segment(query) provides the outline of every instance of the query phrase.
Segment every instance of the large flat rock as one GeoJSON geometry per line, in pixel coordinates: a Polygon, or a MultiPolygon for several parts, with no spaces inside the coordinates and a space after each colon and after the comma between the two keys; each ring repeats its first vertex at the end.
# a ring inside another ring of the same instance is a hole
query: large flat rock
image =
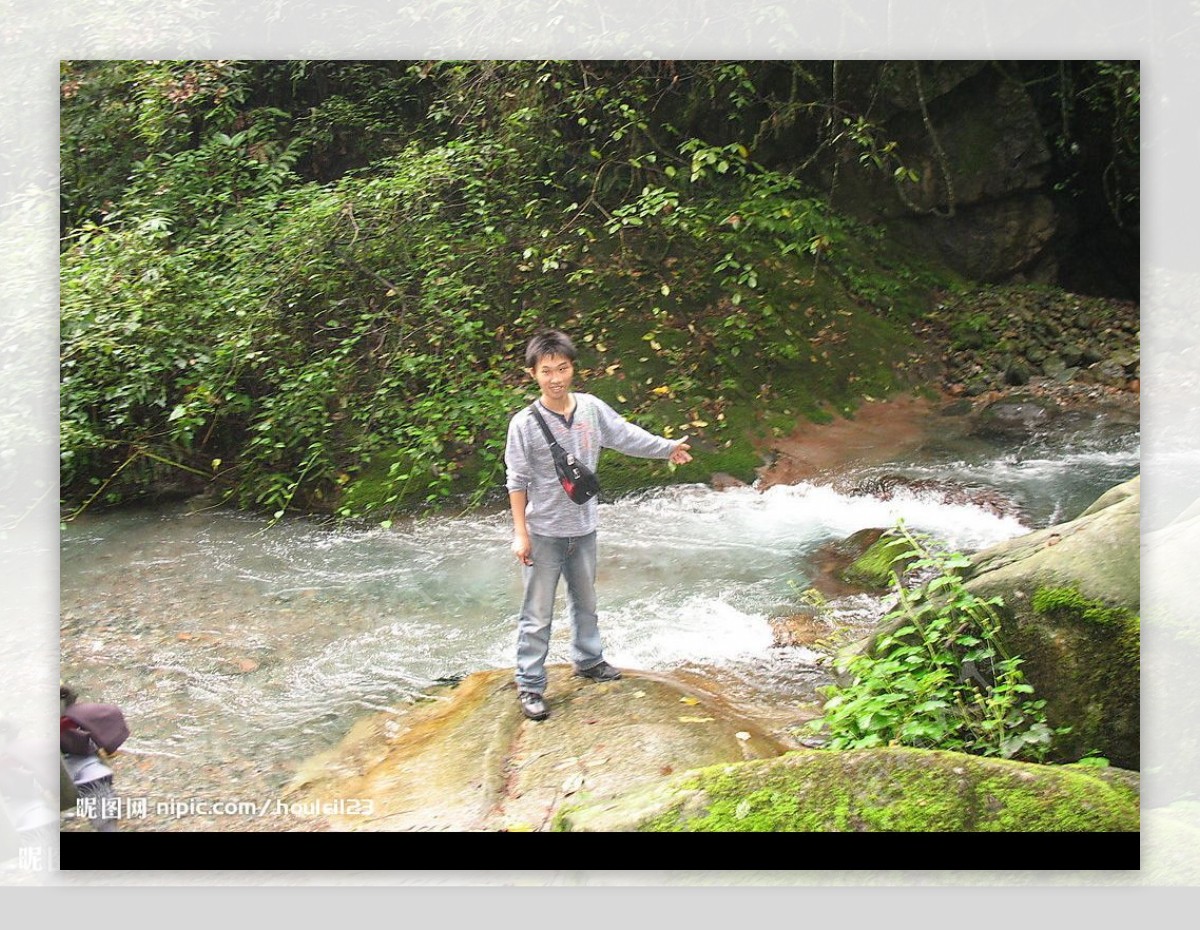
{"type": "Polygon", "coordinates": [[[598,684],[572,676],[569,667],[551,667],[547,696],[552,715],[542,722],[527,721],[520,712],[510,669],[479,672],[430,701],[360,720],[337,747],[305,764],[285,793],[289,802],[320,802],[331,812],[326,818],[332,830],[547,831],[558,808],[566,801],[600,803],[673,774],[715,764],[779,756],[788,748],[742,717],[715,695],[664,676],[627,670],[621,681],[598,684]],[[346,805],[348,798],[371,803],[346,805]]]}

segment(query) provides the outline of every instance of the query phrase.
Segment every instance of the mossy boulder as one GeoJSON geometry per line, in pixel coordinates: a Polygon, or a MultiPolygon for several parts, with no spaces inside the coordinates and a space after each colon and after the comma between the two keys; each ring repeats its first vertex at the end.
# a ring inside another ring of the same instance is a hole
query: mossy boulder
{"type": "Polygon", "coordinates": [[[888,748],[852,750],[799,750],[780,757],[730,765],[716,765],[668,779],[609,802],[563,806],[554,820],[554,830],[575,832],[622,831],[747,832],[1093,832],[1139,830],[1139,778],[1136,773],[1085,765],[1047,766],[931,750],[888,748]]]}
{"type": "Polygon", "coordinates": [[[973,555],[966,588],[982,597],[999,596],[1003,601],[1001,639],[1008,651],[1024,658],[1022,668],[1037,697],[1045,700],[1048,723],[1053,727],[1071,726],[1070,732],[1055,739],[1054,760],[1073,761],[1095,751],[1122,767],[1136,769],[1140,764],[1140,525],[1140,481],[1137,477],[1105,494],[1079,518],[1013,539],[973,555]]]}
{"type": "Polygon", "coordinates": [[[841,580],[849,584],[859,585],[867,589],[886,589],[891,585],[893,572],[902,574],[916,557],[900,555],[908,544],[903,538],[891,533],[884,533],[868,546],[865,551],[840,573],[841,580]]]}

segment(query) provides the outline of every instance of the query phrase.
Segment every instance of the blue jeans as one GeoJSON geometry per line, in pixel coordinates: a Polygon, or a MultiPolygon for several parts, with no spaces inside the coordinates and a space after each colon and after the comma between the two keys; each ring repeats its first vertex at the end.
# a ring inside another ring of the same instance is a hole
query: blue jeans
{"type": "Polygon", "coordinates": [[[572,631],[572,660],[576,669],[587,669],[603,660],[596,608],[595,585],[597,557],[596,536],[594,532],[585,536],[557,538],[530,534],[533,565],[523,567],[524,598],[517,631],[516,681],[519,690],[544,693],[547,683],[545,665],[549,646],[555,596],[560,576],[566,580],[568,608],[572,631]]]}

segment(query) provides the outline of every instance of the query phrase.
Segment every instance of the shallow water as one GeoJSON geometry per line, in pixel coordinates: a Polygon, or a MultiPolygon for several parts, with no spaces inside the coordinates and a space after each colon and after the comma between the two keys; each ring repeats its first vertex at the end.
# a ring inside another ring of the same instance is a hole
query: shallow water
{"type": "MultiPolygon", "coordinates": [[[[277,795],[298,761],[336,743],[358,716],[415,698],[438,680],[511,665],[521,579],[509,549],[511,519],[503,512],[410,521],[387,529],[338,528],[299,518],[271,525],[256,516],[180,507],[83,517],[64,528],[61,553],[62,673],[88,698],[123,706],[134,728],[118,770],[126,795],[165,798],[277,795]]],[[[953,440],[904,462],[843,474],[831,483],[715,491],[703,486],[676,486],[602,504],[598,587],[607,658],[622,667],[705,676],[746,708],[785,708],[812,700],[825,675],[820,655],[806,648],[775,648],[769,618],[792,613],[813,576],[812,557],[821,547],[863,528],[889,526],[899,520],[967,552],[1076,515],[1100,493],[1138,472],[1137,434],[1095,429],[1018,449],[953,440]],[[884,473],[1000,493],[1015,505],[1005,516],[971,503],[946,503],[942,493],[895,487],[886,499],[852,491],[884,473]]],[[[191,815],[166,821],[145,816],[140,826],[173,829],[226,829],[228,817],[191,815]]],[[[835,603],[844,623],[863,626],[879,613],[878,599],[859,597],[835,603]]],[[[556,624],[550,662],[568,662],[566,624],[556,624]]]]}

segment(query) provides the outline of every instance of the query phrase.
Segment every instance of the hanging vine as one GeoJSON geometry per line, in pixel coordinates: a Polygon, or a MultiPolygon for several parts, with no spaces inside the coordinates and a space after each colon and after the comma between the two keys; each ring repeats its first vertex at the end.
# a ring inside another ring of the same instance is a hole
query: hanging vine
{"type": "Polygon", "coordinates": [[[898,172],[894,175],[897,194],[901,199],[913,212],[947,218],[954,217],[956,210],[955,190],[949,161],[929,113],[919,62],[913,61],[911,65],[911,73],[918,99],[923,124],[929,137],[932,151],[940,169],[945,189],[946,208],[942,210],[935,205],[924,208],[913,202],[904,189],[904,180],[911,180],[898,172]]]}

